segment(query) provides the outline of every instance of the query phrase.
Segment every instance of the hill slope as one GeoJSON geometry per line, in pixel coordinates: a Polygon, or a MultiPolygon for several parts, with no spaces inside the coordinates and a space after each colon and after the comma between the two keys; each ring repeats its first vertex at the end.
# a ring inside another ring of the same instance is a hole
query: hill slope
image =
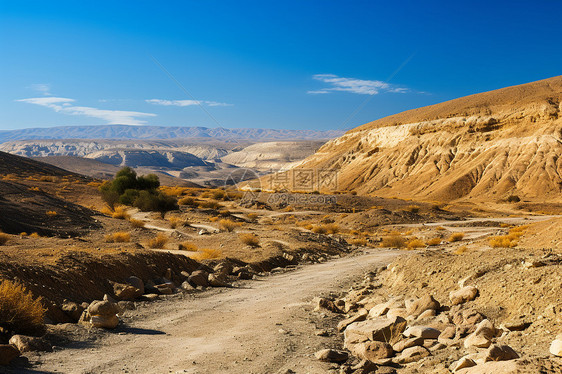
{"type": "Polygon", "coordinates": [[[363,125],[325,144],[318,152],[301,163],[298,168],[338,169],[338,188],[344,190],[356,190],[361,193],[374,193],[378,195],[440,200],[446,201],[462,198],[504,198],[511,194],[540,199],[550,198],[561,199],[562,188],[562,121],[560,117],[562,93],[562,76],[469,96],[446,102],[397,114],[363,125]]]}

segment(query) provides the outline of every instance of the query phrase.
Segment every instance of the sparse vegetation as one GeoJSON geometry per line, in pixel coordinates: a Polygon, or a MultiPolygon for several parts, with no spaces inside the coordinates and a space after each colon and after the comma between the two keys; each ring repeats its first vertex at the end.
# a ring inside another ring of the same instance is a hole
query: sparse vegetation
{"type": "Polygon", "coordinates": [[[250,213],[246,215],[248,216],[247,217],[250,222],[256,222],[258,218],[258,214],[254,213],[250,213]]]}
{"type": "Polygon", "coordinates": [[[465,234],[461,232],[458,232],[451,234],[449,238],[448,239],[449,242],[456,242],[460,241],[464,238],[465,234]]]}
{"type": "Polygon", "coordinates": [[[354,238],[356,239],[351,239],[347,242],[349,242],[349,244],[359,246],[366,246],[367,244],[367,240],[364,238],[354,238]]]}
{"type": "Polygon", "coordinates": [[[47,211],[46,214],[47,216],[52,217],[57,216],[58,213],[55,211],[47,211]]]}
{"type": "Polygon", "coordinates": [[[31,238],[39,238],[41,237],[37,232],[34,232],[28,236],[31,238]]]}
{"type": "Polygon", "coordinates": [[[254,247],[258,247],[260,242],[259,237],[256,235],[252,233],[242,233],[244,234],[239,234],[239,238],[241,242],[247,245],[254,247]]]}
{"type": "Polygon", "coordinates": [[[185,198],[181,198],[178,202],[179,205],[190,206],[197,206],[198,204],[195,199],[196,198],[190,197],[183,197],[185,198]]]}
{"type": "Polygon", "coordinates": [[[334,223],[327,223],[329,224],[325,224],[312,227],[312,231],[315,233],[322,234],[335,234],[339,232],[340,230],[339,225],[338,225],[334,223]]]}
{"type": "Polygon", "coordinates": [[[170,217],[168,220],[172,229],[175,229],[180,226],[187,226],[189,225],[189,221],[184,218],[173,216],[174,217],[170,217]]]}
{"type": "Polygon", "coordinates": [[[128,219],[131,217],[130,216],[127,212],[127,208],[124,206],[117,206],[111,214],[112,217],[118,219],[128,219]]]}
{"type": "Polygon", "coordinates": [[[466,246],[462,246],[458,248],[454,251],[454,254],[459,255],[463,254],[464,253],[468,250],[468,247],[466,246]]]}
{"type": "Polygon", "coordinates": [[[194,244],[190,242],[183,242],[178,245],[178,250],[190,251],[191,252],[196,252],[198,251],[198,247],[194,244]]]}
{"type": "Polygon", "coordinates": [[[212,222],[216,222],[221,218],[218,216],[213,216],[209,218],[209,221],[212,222]]]}
{"type": "Polygon", "coordinates": [[[519,226],[511,229],[507,235],[494,236],[489,238],[489,244],[494,248],[510,248],[514,247],[518,245],[519,238],[521,237],[528,226],[519,226]]]}
{"type": "Polygon", "coordinates": [[[126,232],[114,232],[116,233],[106,235],[104,240],[108,243],[118,243],[129,242],[131,238],[131,237],[130,233],[126,232]]]}
{"type": "Polygon", "coordinates": [[[222,206],[218,201],[212,200],[208,200],[210,201],[203,201],[199,203],[199,208],[204,209],[211,209],[216,210],[221,208],[222,206]]]}
{"type": "Polygon", "coordinates": [[[407,207],[406,206],[405,210],[410,212],[413,213],[419,213],[420,209],[420,207],[416,205],[411,205],[407,207]]]}
{"type": "Polygon", "coordinates": [[[40,334],[44,331],[44,317],[45,309],[42,304],[41,298],[34,298],[32,294],[22,285],[8,280],[2,280],[0,284],[0,327],[6,331],[31,335],[40,334]]]}
{"type": "Polygon", "coordinates": [[[169,240],[169,238],[165,235],[163,233],[159,233],[157,236],[149,240],[148,244],[150,248],[155,249],[163,249],[169,240]]]}
{"type": "Polygon", "coordinates": [[[234,231],[237,227],[241,226],[241,224],[237,222],[233,221],[229,219],[221,219],[219,222],[219,227],[222,231],[226,231],[230,232],[234,231]]]}

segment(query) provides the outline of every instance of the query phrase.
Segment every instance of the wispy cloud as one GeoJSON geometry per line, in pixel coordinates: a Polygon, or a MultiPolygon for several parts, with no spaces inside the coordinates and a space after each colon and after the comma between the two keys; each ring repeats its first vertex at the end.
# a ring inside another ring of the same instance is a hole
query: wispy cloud
{"type": "Polygon", "coordinates": [[[52,109],[57,112],[70,115],[81,115],[105,120],[109,124],[140,125],[146,124],[146,121],[138,119],[144,117],[152,117],[157,116],[152,113],[148,113],[132,111],[111,110],[107,110],[90,107],[76,106],[70,103],[75,103],[75,99],[56,97],[41,97],[37,98],[20,99],[16,101],[43,106],[52,109]]]}
{"type": "Polygon", "coordinates": [[[340,77],[333,74],[315,74],[313,79],[329,84],[329,87],[318,90],[313,90],[306,92],[310,94],[325,94],[337,91],[347,92],[359,94],[375,95],[381,92],[404,93],[409,91],[409,88],[399,87],[382,81],[374,80],[365,80],[353,78],[340,77]]]}
{"type": "Polygon", "coordinates": [[[154,99],[145,100],[147,103],[166,106],[178,106],[182,107],[189,106],[199,106],[204,105],[212,107],[217,106],[233,106],[233,104],[223,103],[212,101],[188,100],[176,100],[154,99]]]}
{"type": "Polygon", "coordinates": [[[51,94],[51,88],[50,84],[33,84],[29,87],[33,90],[42,94],[46,96],[50,96],[51,94]]]}

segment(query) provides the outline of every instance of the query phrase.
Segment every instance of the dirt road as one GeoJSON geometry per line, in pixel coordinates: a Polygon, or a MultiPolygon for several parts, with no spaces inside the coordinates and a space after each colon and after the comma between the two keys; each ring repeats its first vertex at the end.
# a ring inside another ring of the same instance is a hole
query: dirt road
{"type": "Polygon", "coordinates": [[[332,338],[315,336],[317,325],[322,319],[317,312],[311,314],[313,297],[333,291],[346,289],[366,272],[378,265],[385,265],[398,255],[397,251],[371,249],[365,254],[333,260],[325,263],[305,266],[292,271],[243,283],[241,288],[223,289],[175,300],[159,301],[133,312],[119,331],[105,334],[91,345],[76,344],[59,351],[31,358],[31,362],[38,362],[33,367],[34,372],[97,373],[276,373],[291,369],[298,373],[325,373],[331,365],[314,360],[313,354],[319,349],[338,345],[332,338]]]}

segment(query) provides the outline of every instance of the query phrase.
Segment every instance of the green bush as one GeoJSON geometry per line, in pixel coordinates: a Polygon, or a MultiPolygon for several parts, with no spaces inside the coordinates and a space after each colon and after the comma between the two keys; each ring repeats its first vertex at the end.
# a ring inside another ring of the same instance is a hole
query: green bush
{"type": "Polygon", "coordinates": [[[130,206],[134,206],[138,208],[142,211],[155,211],[159,212],[163,215],[170,210],[174,210],[178,208],[177,202],[175,198],[168,196],[157,190],[160,186],[159,177],[154,174],[149,174],[145,176],[137,176],[136,172],[129,167],[123,167],[115,176],[113,180],[104,182],[99,188],[103,199],[112,209],[117,203],[130,206]]]}

